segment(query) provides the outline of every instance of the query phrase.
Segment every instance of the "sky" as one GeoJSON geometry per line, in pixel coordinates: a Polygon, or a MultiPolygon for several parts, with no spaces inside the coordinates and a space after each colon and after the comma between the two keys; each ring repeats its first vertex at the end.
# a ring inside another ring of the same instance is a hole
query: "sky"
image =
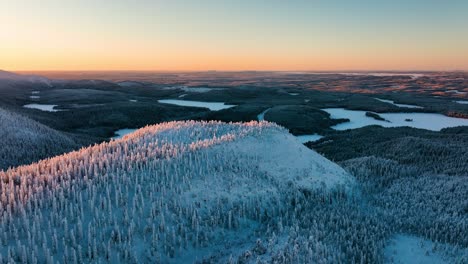
{"type": "Polygon", "coordinates": [[[16,71],[65,70],[144,70],[152,71],[249,70],[320,71],[367,70],[468,70],[468,0],[405,0],[341,0],[248,0],[198,0],[132,0],[0,0],[0,69],[16,71]]]}

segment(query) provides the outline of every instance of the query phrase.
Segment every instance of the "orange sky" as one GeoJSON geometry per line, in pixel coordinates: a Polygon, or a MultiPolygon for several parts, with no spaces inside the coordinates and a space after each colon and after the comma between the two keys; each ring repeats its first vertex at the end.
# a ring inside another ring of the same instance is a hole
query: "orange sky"
{"type": "Polygon", "coordinates": [[[17,0],[10,3],[0,2],[0,69],[17,71],[28,70],[212,70],[448,70],[468,70],[468,31],[467,1],[454,1],[451,5],[429,1],[422,7],[398,1],[392,4],[375,4],[371,1],[358,1],[352,5],[343,1],[292,1],[287,3],[278,1],[239,1],[234,4],[221,1],[127,1],[121,0],[100,2],[85,0],[75,2],[54,0],[34,1],[17,0]]]}

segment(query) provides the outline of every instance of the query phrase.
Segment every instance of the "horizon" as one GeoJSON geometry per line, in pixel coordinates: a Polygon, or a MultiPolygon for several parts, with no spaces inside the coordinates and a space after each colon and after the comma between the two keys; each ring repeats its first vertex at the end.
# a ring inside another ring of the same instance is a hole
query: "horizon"
{"type": "Polygon", "coordinates": [[[468,2],[456,0],[443,2],[414,0],[409,2],[400,0],[386,3],[363,0],[351,3],[344,1],[318,1],[310,2],[297,0],[292,2],[238,1],[234,3],[222,1],[131,1],[121,0],[110,3],[95,3],[88,1],[69,3],[52,0],[38,2],[20,0],[13,3],[0,3],[0,26],[4,35],[0,48],[0,69],[17,72],[99,71],[194,72],[218,71],[223,72],[267,71],[342,72],[409,72],[468,71],[468,35],[464,34],[468,25],[468,2]]]}

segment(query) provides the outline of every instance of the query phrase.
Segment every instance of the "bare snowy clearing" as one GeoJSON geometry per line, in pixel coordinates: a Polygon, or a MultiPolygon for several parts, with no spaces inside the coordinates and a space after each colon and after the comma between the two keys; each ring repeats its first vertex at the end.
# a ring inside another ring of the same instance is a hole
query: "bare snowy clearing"
{"type": "Polygon", "coordinates": [[[447,252],[455,253],[458,250],[452,246],[440,244],[439,245],[429,240],[418,237],[406,235],[396,235],[389,241],[389,245],[385,249],[385,259],[387,263],[404,264],[436,264],[455,263],[458,261],[452,257],[447,256],[447,252]]]}

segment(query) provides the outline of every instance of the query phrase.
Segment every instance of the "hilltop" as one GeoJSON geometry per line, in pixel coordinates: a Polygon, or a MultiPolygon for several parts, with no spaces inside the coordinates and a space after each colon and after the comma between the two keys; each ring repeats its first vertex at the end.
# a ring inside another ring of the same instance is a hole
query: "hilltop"
{"type": "Polygon", "coordinates": [[[208,258],[220,260],[241,254],[246,248],[257,247],[260,251],[267,250],[256,240],[284,232],[283,228],[291,224],[288,214],[301,207],[300,202],[305,196],[316,196],[325,199],[342,196],[353,188],[354,179],[338,166],[304,146],[284,129],[272,123],[262,122],[241,123],[201,122],[188,121],[167,123],[145,127],[121,139],[96,145],[33,164],[1,172],[2,213],[0,228],[2,232],[2,255],[19,262],[33,261],[82,261],[171,262],[208,258]],[[42,253],[33,250],[40,244],[42,253]]]}

